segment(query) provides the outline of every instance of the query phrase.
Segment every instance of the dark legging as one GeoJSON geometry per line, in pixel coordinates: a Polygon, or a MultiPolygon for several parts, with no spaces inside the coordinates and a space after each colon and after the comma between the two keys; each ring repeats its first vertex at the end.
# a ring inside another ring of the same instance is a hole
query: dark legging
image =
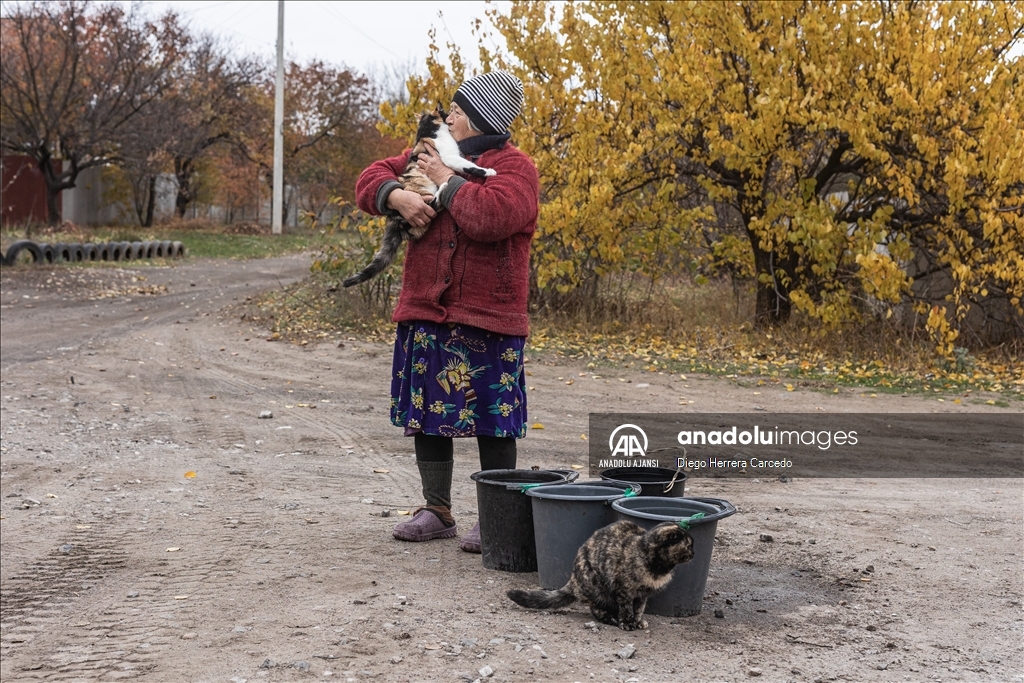
{"type": "MultiPolygon", "coordinates": [[[[504,469],[515,469],[517,460],[517,452],[516,439],[511,437],[477,436],[481,470],[504,469]]],[[[416,460],[424,462],[445,462],[453,460],[453,439],[449,437],[418,433],[414,435],[416,460]]]]}

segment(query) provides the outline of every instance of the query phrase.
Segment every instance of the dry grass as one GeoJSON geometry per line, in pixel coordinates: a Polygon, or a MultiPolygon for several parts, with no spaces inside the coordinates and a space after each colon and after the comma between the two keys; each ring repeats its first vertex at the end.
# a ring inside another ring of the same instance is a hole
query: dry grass
{"type": "MultiPolygon", "coordinates": [[[[665,372],[697,372],[728,376],[743,381],[836,390],[841,386],[869,387],[876,391],[943,392],[974,400],[978,391],[993,391],[1004,395],[991,400],[1024,401],[1024,366],[1020,346],[1005,345],[950,360],[935,357],[933,344],[924,335],[872,320],[831,331],[796,317],[787,326],[770,330],[756,330],[752,325],[754,298],[752,287],[734,289],[728,281],[698,285],[681,280],[650,293],[625,295],[603,307],[597,301],[571,315],[563,311],[541,310],[532,314],[530,346],[535,352],[550,353],[586,363],[589,367],[618,366],[665,372]]],[[[279,336],[304,344],[317,339],[342,339],[350,336],[388,342],[394,337],[389,313],[353,291],[338,289],[334,279],[322,274],[318,274],[293,289],[267,294],[249,314],[279,336]]]]}

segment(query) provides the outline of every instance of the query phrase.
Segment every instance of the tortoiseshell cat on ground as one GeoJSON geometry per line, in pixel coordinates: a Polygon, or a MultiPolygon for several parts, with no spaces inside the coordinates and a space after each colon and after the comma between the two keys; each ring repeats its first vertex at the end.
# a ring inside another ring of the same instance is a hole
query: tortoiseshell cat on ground
{"type": "Polygon", "coordinates": [[[569,582],[562,589],[525,591],[516,589],[508,591],[507,596],[521,606],[537,609],[552,609],[566,606],[578,599],[588,604],[594,617],[604,623],[617,626],[626,631],[648,628],[643,616],[648,596],[669,583],[673,567],[693,559],[693,539],[682,527],[672,522],[663,523],[646,532],[637,524],[627,521],[619,521],[595,532],[577,552],[569,582]]]}
{"type": "MultiPolygon", "coordinates": [[[[444,164],[453,170],[471,176],[483,177],[497,175],[494,170],[480,167],[461,156],[457,141],[453,138],[445,121],[449,115],[439,105],[436,110],[422,116],[417,132],[416,141],[404,173],[398,180],[404,189],[423,195],[434,195],[432,206],[438,211],[439,188],[433,181],[419,170],[416,163],[429,141],[437,152],[444,164]]],[[[429,229],[429,224],[419,228],[413,227],[400,215],[387,217],[382,244],[370,264],[360,272],[344,280],[343,287],[350,287],[370,279],[385,269],[393,260],[406,236],[413,240],[419,239],[429,229]]]]}

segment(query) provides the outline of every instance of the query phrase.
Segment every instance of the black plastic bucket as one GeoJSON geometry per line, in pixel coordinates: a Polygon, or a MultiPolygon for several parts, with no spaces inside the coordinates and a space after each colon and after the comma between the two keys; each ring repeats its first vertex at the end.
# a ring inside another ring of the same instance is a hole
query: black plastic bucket
{"type": "Polygon", "coordinates": [[[686,474],[680,470],[658,467],[619,467],[600,471],[600,478],[607,480],[641,485],[641,496],[684,497],[686,474]]]}
{"type": "Polygon", "coordinates": [[[532,572],[537,570],[537,561],[531,499],[525,495],[525,491],[533,487],[565,483],[574,480],[579,474],[546,470],[507,470],[487,470],[474,473],[471,477],[476,483],[481,540],[482,563],[485,568],[513,572],[532,572]]]}
{"type": "Polygon", "coordinates": [[[532,500],[532,506],[539,585],[546,589],[562,588],[569,581],[577,551],[595,531],[616,521],[616,513],[610,505],[613,501],[627,495],[638,495],[641,486],[600,480],[560,485],[550,485],[528,490],[527,494],[532,500]]]}
{"type": "Polygon", "coordinates": [[[611,505],[617,513],[617,519],[631,521],[648,530],[666,521],[677,521],[702,512],[706,517],[689,522],[689,532],[694,542],[694,557],[689,562],[677,565],[667,586],[649,597],[646,612],[651,614],[673,617],[685,617],[700,614],[712,556],[714,540],[718,521],[735,513],[735,507],[725,500],[710,498],[635,497],[618,499],[611,505]]]}

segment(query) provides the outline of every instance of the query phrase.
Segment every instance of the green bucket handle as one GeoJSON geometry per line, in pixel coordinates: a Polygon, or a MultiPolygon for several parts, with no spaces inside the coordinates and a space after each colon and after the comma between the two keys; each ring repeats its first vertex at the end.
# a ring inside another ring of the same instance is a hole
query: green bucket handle
{"type": "Polygon", "coordinates": [[[700,512],[688,517],[677,520],[676,524],[685,530],[689,530],[691,523],[704,518],[706,513],[700,512]]]}
{"type": "Polygon", "coordinates": [[[518,487],[519,491],[524,493],[529,490],[537,487],[545,485],[545,483],[529,483],[527,484],[522,484],[518,487]]]}

